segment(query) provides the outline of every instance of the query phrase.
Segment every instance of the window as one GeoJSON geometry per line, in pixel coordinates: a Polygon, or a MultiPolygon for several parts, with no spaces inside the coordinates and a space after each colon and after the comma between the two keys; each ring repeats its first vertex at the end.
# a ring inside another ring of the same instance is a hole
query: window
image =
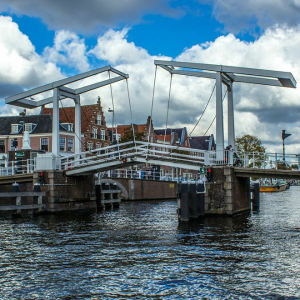
{"type": "Polygon", "coordinates": [[[93,128],[92,131],[92,138],[97,138],[98,131],[97,128],[93,128]]]}
{"type": "Polygon", "coordinates": [[[87,145],[87,150],[89,151],[93,150],[93,143],[92,142],[88,142],[87,145]]]}
{"type": "Polygon", "coordinates": [[[10,142],[10,150],[14,150],[12,151],[16,150],[17,146],[18,146],[18,142],[17,139],[11,139],[10,142]]]}
{"type": "Polygon", "coordinates": [[[101,140],[105,140],[105,130],[101,130],[101,140]]]}
{"type": "Polygon", "coordinates": [[[4,140],[0,140],[0,153],[5,153],[5,141],[4,140]]]}
{"type": "Polygon", "coordinates": [[[74,150],[73,151],[74,145],[74,139],[72,138],[68,138],[68,152],[73,152],[74,150]]]}
{"type": "Polygon", "coordinates": [[[41,138],[41,150],[48,151],[49,139],[47,138],[41,138]]]}
{"type": "Polygon", "coordinates": [[[65,147],[66,149],[66,139],[64,138],[60,138],[60,151],[66,151],[65,147]]]}
{"type": "Polygon", "coordinates": [[[33,124],[31,123],[25,123],[25,131],[32,132],[32,130],[33,124]]]}
{"type": "Polygon", "coordinates": [[[73,123],[61,123],[61,125],[64,129],[68,131],[73,132],[73,123]]]}
{"type": "Polygon", "coordinates": [[[19,124],[11,124],[11,133],[19,133],[19,124]]]}
{"type": "Polygon", "coordinates": [[[96,124],[98,125],[102,125],[102,121],[101,123],[102,119],[102,118],[100,114],[97,115],[96,124]]]}
{"type": "Polygon", "coordinates": [[[100,151],[101,147],[101,143],[97,143],[96,146],[97,149],[99,149],[99,151],[97,151],[97,154],[101,154],[101,149],[100,151]]]}

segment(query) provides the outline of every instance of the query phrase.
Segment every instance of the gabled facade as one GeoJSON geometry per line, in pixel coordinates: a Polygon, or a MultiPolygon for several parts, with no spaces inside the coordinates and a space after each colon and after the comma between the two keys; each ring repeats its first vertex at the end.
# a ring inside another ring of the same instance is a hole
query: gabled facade
{"type": "MultiPolygon", "coordinates": [[[[23,144],[23,136],[25,131],[29,131],[31,150],[38,150],[46,152],[52,152],[52,108],[48,108],[42,107],[40,115],[27,115],[25,110],[18,116],[0,116],[0,157],[5,156],[9,151],[22,150],[23,144]]],[[[81,127],[82,133],[81,137],[77,137],[74,132],[75,116],[75,107],[70,107],[60,108],[60,126],[59,130],[60,146],[60,151],[61,155],[67,155],[74,154],[75,146],[75,139],[80,138],[82,143],[82,151],[86,151],[110,145],[110,142],[106,125],[105,117],[101,105],[99,98],[98,103],[94,105],[81,106],[81,127]]]]}
{"type": "MultiPolygon", "coordinates": [[[[87,151],[102,147],[109,146],[110,142],[108,133],[106,125],[106,121],[101,104],[100,98],[99,96],[97,104],[91,105],[87,105],[81,106],[81,133],[82,151],[87,151]]],[[[73,131],[75,123],[75,107],[61,107],[59,110],[60,125],[73,131]]],[[[41,115],[52,115],[52,108],[45,108],[43,107],[41,111],[41,115]]],[[[60,137],[60,144],[63,145],[63,138],[60,137]]],[[[63,147],[60,147],[62,152],[63,147]]]]}
{"type": "MultiPolygon", "coordinates": [[[[144,137],[143,139],[144,141],[148,141],[148,137],[150,142],[156,142],[156,136],[154,132],[153,123],[150,116],[149,116],[145,124],[133,124],[134,129],[135,133],[143,133],[144,137]],[[149,139],[149,135],[150,133],[150,137],[149,139]]],[[[127,125],[117,125],[116,128],[108,128],[109,131],[114,133],[113,138],[113,140],[117,140],[121,141],[124,136],[126,130],[132,128],[132,127],[131,123],[127,125]]]]}

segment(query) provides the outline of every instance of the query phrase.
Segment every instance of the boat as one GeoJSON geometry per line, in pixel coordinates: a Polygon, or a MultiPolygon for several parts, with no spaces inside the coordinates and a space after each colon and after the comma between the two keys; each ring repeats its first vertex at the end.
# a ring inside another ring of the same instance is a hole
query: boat
{"type": "Polygon", "coordinates": [[[285,181],[281,180],[276,180],[278,181],[265,181],[260,183],[260,192],[279,192],[284,191],[290,188],[290,184],[285,181]]]}

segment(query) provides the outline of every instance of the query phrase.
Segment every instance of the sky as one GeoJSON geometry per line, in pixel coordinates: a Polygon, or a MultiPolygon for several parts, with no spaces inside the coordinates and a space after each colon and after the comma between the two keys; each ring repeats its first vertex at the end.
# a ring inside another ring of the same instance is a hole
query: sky
{"type": "MultiPolygon", "coordinates": [[[[18,114],[23,109],[5,104],[5,98],[26,90],[70,76],[108,65],[112,66],[129,75],[128,83],[132,108],[132,118],[134,123],[145,123],[151,111],[155,69],[154,60],[159,59],[257,68],[291,72],[298,82],[300,78],[300,0],[253,0],[249,1],[231,0],[92,0],[81,1],[77,0],[0,0],[0,115],[18,114]]],[[[286,152],[300,154],[300,90],[235,83],[234,88],[235,126],[237,137],[249,134],[257,136],[269,152],[282,152],[281,129],[293,134],[286,140],[286,152]]],[[[168,118],[167,114],[170,74],[158,67],[154,93],[154,107],[152,116],[155,128],[164,128],[167,122],[169,127],[187,127],[190,133],[208,101],[214,85],[213,80],[180,76],[173,76],[168,118]]],[[[115,121],[119,124],[130,124],[131,120],[125,80],[112,85],[115,111],[115,121]]],[[[108,125],[112,116],[106,111],[113,105],[109,87],[104,87],[82,95],[82,104],[94,104],[100,95],[108,125]]],[[[215,115],[215,95],[213,95],[205,113],[192,135],[204,135],[215,115]]],[[[76,84],[78,86],[108,78],[108,73],[76,84]]],[[[227,138],[227,98],[224,102],[224,117],[225,141],[227,138]]],[[[215,122],[207,133],[215,135],[215,122]]],[[[71,101],[65,100],[63,106],[73,105],[71,101]]],[[[39,112],[36,110],[27,110],[32,114],[39,112]]]]}

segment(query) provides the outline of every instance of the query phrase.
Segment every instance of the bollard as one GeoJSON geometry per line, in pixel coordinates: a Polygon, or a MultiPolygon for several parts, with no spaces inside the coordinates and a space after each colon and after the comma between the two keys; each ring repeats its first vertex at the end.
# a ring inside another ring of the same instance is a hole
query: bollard
{"type": "MultiPolygon", "coordinates": [[[[41,188],[40,183],[35,183],[33,188],[33,192],[41,192],[41,188]]],[[[39,196],[34,196],[33,199],[33,204],[39,204],[38,201],[39,203],[38,199],[39,201],[39,196]]]]}
{"type": "Polygon", "coordinates": [[[12,192],[19,192],[19,184],[15,182],[15,183],[12,184],[12,192]]]}
{"type": "Polygon", "coordinates": [[[189,199],[189,210],[190,218],[198,218],[198,205],[197,200],[198,200],[196,192],[196,184],[190,184],[189,187],[188,197],[189,199]]]}
{"type": "MultiPolygon", "coordinates": [[[[19,192],[19,184],[15,182],[15,183],[12,184],[12,192],[19,192]]],[[[11,205],[16,205],[16,201],[17,201],[16,197],[12,197],[11,200],[11,205]]]]}
{"type": "Polygon", "coordinates": [[[180,186],[180,198],[178,198],[178,217],[180,222],[188,222],[189,220],[189,208],[188,189],[188,184],[186,183],[182,183],[180,186]]]}
{"type": "MultiPolygon", "coordinates": [[[[12,205],[21,205],[21,197],[17,196],[18,197],[13,197],[12,200],[12,205]]],[[[15,182],[16,183],[12,184],[12,192],[19,192],[19,184],[15,182]]],[[[19,216],[21,214],[21,210],[16,210],[16,214],[14,215],[19,216]]]]}
{"type": "Polygon", "coordinates": [[[204,183],[199,183],[197,186],[197,200],[198,216],[204,216],[205,212],[205,187],[204,183]]]}
{"type": "Polygon", "coordinates": [[[254,185],[253,183],[253,190],[252,188],[253,193],[252,204],[253,211],[254,211],[258,212],[260,208],[260,196],[259,183],[255,183],[254,185]]]}
{"type": "Polygon", "coordinates": [[[97,211],[99,211],[103,210],[103,205],[101,203],[101,185],[95,185],[95,186],[96,199],[97,211]]]}

